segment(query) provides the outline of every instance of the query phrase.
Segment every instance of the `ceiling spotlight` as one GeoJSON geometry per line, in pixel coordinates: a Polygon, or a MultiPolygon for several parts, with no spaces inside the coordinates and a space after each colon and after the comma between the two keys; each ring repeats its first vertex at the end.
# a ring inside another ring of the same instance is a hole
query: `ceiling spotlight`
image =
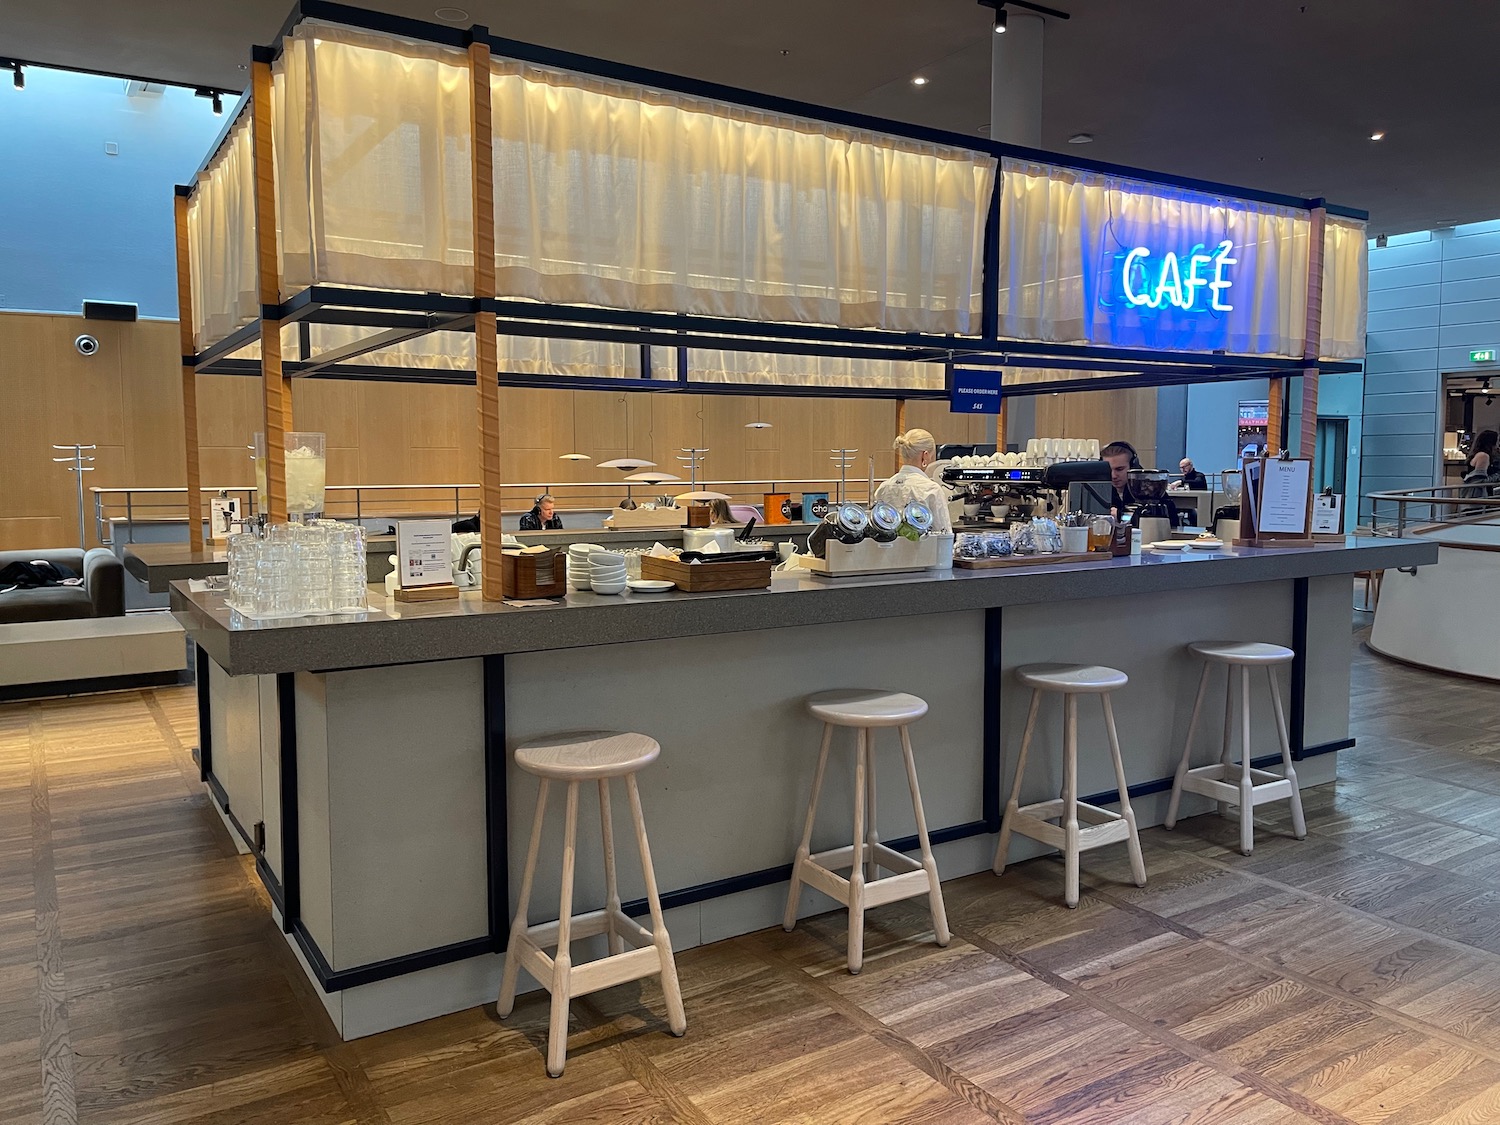
{"type": "Polygon", "coordinates": [[[1386,132],[1377,130],[1371,133],[1369,139],[1372,141],[1378,141],[1383,140],[1386,132]]]}
{"type": "Polygon", "coordinates": [[[998,35],[1007,33],[1007,12],[1004,3],[1000,3],[996,8],[994,17],[993,28],[994,33],[998,35]]]}
{"type": "Polygon", "coordinates": [[[1376,248],[1386,248],[1388,244],[1388,236],[1385,234],[1378,234],[1375,239],[1375,244],[1376,248]]]}
{"type": "Polygon", "coordinates": [[[911,79],[911,83],[915,86],[925,86],[929,81],[927,77],[918,74],[911,79]]]}
{"type": "Polygon", "coordinates": [[[18,91],[25,88],[25,78],[22,63],[14,60],[0,59],[0,70],[8,69],[13,71],[13,85],[18,91]]]}
{"type": "Polygon", "coordinates": [[[211,98],[212,113],[216,116],[221,116],[223,111],[222,99],[220,93],[214,92],[211,98]]]}
{"type": "Polygon", "coordinates": [[[1082,132],[1071,135],[1068,139],[1068,144],[1079,145],[1092,143],[1095,139],[1093,134],[1085,132],[1082,132]]]}

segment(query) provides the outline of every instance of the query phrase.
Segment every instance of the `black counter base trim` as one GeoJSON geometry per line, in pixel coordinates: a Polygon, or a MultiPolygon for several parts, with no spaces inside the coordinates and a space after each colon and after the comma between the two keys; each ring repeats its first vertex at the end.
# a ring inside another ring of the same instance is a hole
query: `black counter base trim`
{"type": "Polygon", "coordinates": [[[297,917],[289,928],[290,935],[302,951],[325,993],[330,993],[373,983],[472,958],[493,952],[488,936],[340,970],[332,967],[301,919],[297,917]]]}
{"type": "MultiPolygon", "coordinates": [[[[1165,777],[1128,786],[1127,793],[1132,800],[1147,796],[1171,791],[1174,777],[1165,777]]],[[[1357,744],[1352,737],[1305,748],[1302,753],[1303,759],[1353,748],[1357,744]]],[[[1118,804],[1119,798],[1116,790],[1111,790],[1079,797],[1080,802],[1098,805],[1118,804]]],[[[1251,759],[1252,768],[1261,769],[1281,765],[1281,755],[1277,753],[1251,759]]]]}
{"type": "Polygon", "coordinates": [[[257,847],[253,836],[238,819],[231,809],[227,794],[216,777],[210,774],[203,778],[212,800],[233,831],[244,843],[253,857],[257,873],[273,905],[279,913],[285,915],[285,896],[281,883],[267,862],[263,851],[257,847]]]}

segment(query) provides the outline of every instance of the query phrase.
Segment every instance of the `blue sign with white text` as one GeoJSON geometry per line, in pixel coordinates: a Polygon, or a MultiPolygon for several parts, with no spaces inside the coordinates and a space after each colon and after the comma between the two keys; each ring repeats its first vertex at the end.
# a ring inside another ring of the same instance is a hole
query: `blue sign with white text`
{"type": "Polygon", "coordinates": [[[954,413],[979,413],[998,414],[1002,403],[1001,386],[1002,373],[998,370],[954,369],[950,389],[950,411],[954,413]]]}

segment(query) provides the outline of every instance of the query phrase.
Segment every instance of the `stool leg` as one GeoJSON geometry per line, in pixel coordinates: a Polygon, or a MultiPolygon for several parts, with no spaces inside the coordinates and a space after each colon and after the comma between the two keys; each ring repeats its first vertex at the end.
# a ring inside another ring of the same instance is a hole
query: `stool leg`
{"type": "Polygon", "coordinates": [[[1250,667],[1244,664],[1240,670],[1241,742],[1241,766],[1239,787],[1240,797],[1240,849],[1244,855],[1249,856],[1253,850],[1254,818],[1254,794],[1251,773],[1250,682],[1250,667]]]}
{"type": "Polygon", "coordinates": [[[1182,788],[1190,767],[1191,750],[1208,684],[1210,665],[1204,662],[1182,754],[1175,774],[1170,800],[1163,826],[1168,830],[1173,829],[1177,820],[1182,788]]]}
{"type": "Polygon", "coordinates": [[[857,973],[862,969],[865,883],[859,852],[864,837],[869,733],[864,727],[856,731],[856,773],[854,791],[853,861],[850,873],[849,884],[847,964],[850,973],[857,973]]]}
{"type": "Polygon", "coordinates": [[[1305,839],[1307,831],[1298,782],[1292,761],[1287,726],[1277,678],[1274,667],[1268,666],[1267,671],[1273,703],[1273,709],[1277,725],[1285,776],[1291,783],[1290,802],[1294,833],[1297,839],[1305,839]]]}
{"type": "Polygon", "coordinates": [[[665,925],[658,892],[635,775],[627,774],[625,780],[631,808],[652,924],[653,940],[660,959],[661,983],[668,1014],[668,1024],[673,1036],[685,1035],[687,1024],[669,933],[665,925]]]}
{"type": "Polygon", "coordinates": [[[606,884],[606,920],[609,955],[617,955],[625,952],[624,943],[616,922],[616,916],[621,910],[621,902],[617,884],[615,851],[608,779],[600,778],[598,786],[606,884]]]}
{"type": "Polygon", "coordinates": [[[783,923],[783,929],[790,933],[794,928],[797,918],[797,909],[800,892],[802,865],[809,859],[811,840],[829,753],[833,729],[832,725],[825,723],[819,757],[816,767],[805,823],[804,833],[794,859],[793,868],[783,923]]]}
{"type": "Polygon", "coordinates": [[[519,964],[519,944],[528,927],[529,900],[532,891],[549,787],[548,779],[540,778],[537,802],[516,914],[510,931],[501,987],[497,1004],[497,1013],[502,1020],[513,1011],[519,964]]]}
{"type": "Polygon", "coordinates": [[[877,799],[876,780],[876,759],[873,746],[875,734],[874,728],[866,731],[867,775],[866,827],[865,842],[867,853],[865,872],[866,883],[876,881],[879,877],[879,863],[875,853],[875,847],[879,839],[876,820],[877,799]]]}
{"type": "Polygon", "coordinates": [[[993,865],[995,875],[1002,875],[1007,862],[1008,850],[1013,824],[1012,819],[1018,808],[1018,800],[1022,785],[1028,752],[1037,719],[1041,697],[1041,692],[1033,689],[1027,719],[1018,756],[1012,789],[1005,809],[993,865]]]}
{"type": "Polygon", "coordinates": [[[1128,827],[1127,848],[1134,881],[1138,887],[1146,886],[1147,879],[1144,861],[1138,834],[1136,820],[1130,803],[1110,694],[1106,693],[1100,695],[1119,795],[1121,815],[1128,827]]]}
{"type": "Polygon", "coordinates": [[[1079,871],[1080,837],[1077,815],[1077,774],[1076,763],[1077,741],[1077,695],[1067,694],[1065,700],[1063,815],[1061,821],[1065,839],[1064,853],[1065,865],[1065,903],[1070,908],[1075,908],[1079,900],[1079,871]]]}
{"type": "MultiPolygon", "coordinates": [[[[1221,749],[1220,762],[1225,768],[1220,777],[1227,780],[1231,760],[1234,713],[1234,682],[1233,667],[1226,664],[1225,715],[1223,739],[1221,749]]],[[[1220,817],[1227,815],[1229,805],[1225,802],[1219,800],[1216,804],[1220,817]]]]}
{"type": "Polygon", "coordinates": [[[568,784],[566,807],[559,916],[558,944],[554,958],[547,1061],[547,1071],[551,1077],[559,1077],[563,1072],[566,1057],[571,977],[571,955],[570,951],[574,877],[576,861],[576,837],[579,783],[571,780],[568,784]]]}
{"type": "Polygon", "coordinates": [[[899,729],[903,754],[914,811],[923,867],[929,879],[929,901],[937,943],[941,946],[948,946],[951,937],[947,922],[938,869],[931,850],[925,814],[918,783],[916,768],[907,726],[903,725],[899,729]]]}

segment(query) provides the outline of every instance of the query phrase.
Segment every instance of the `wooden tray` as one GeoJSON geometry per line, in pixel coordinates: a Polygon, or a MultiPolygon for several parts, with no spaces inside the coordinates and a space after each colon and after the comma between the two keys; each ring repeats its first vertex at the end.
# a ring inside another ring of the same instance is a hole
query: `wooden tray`
{"type": "Polygon", "coordinates": [[[955,558],[953,565],[959,569],[997,569],[1063,563],[1100,562],[1114,557],[1108,552],[1086,552],[1084,553],[1027,555],[979,559],[955,558]]]}
{"type": "Polygon", "coordinates": [[[680,590],[691,592],[721,591],[768,588],[772,583],[771,574],[776,563],[768,561],[718,562],[691,564],[675,559],[656,558],[648,555],[641,559],[641,578],[660,579],[674,582],[680,590]]]}

